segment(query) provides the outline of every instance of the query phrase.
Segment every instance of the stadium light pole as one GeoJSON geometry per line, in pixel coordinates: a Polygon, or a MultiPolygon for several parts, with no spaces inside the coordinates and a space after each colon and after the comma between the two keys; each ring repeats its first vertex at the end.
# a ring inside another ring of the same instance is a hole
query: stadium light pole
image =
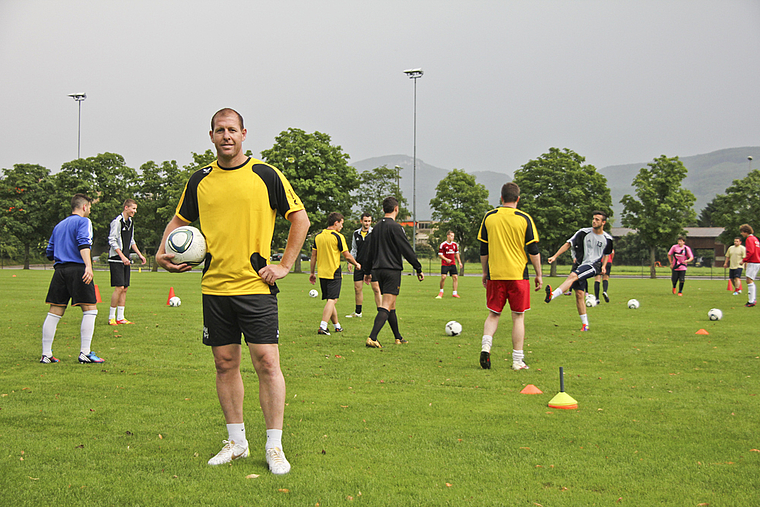
{"type": "Polygon", "coordinates": [[[77,159],[81,158],[80,154],[81,140],[81,106],[82,102],[87,98],[86,93],[82,92],[80,93],[74,93],[67,95],[78,102],[79,115],[78,126],[78,136],[77,159]]]}
{"type": "Polygon", "coordinates": [[[414,140],[413,147],[413,222],[413,249],[416,255],[416,233],[417,229],[416,202],[416,87],[417,81],[424,73],[422,69],[418,68],[419,69],[410,69],[403,71],[410,79],[414,80],[414,121],[413,136],[414,140]]]}
{"type": "Polygon", "coordinates": [[[396,175],[396,182],[397,186],[396,191],[396,195],[397,199],[400,199],[400,184],[399,186],[400,172],[402,168],[402,167],[398,165],[395,165],[396,175]]]}

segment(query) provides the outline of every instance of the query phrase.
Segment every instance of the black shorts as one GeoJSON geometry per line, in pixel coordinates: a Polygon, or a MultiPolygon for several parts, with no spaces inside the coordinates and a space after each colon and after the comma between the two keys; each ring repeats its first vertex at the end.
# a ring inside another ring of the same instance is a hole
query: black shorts
{"type": "Polygon", "coordinates": [[[734,269],[729,269],[729,278],[732,279],[737,278],[741,278],[743,269],[742,267],[734,269]]]}
{"type": "Polygon", "coordinates": [[[401,270],[379,269],[374,269],[372,272],[372,280],[373,282],[377,281],[379,283],[380,293],[385,294],[398,295],[400,290],[401,276],[401,270]]]}
{"type": "Polygon", "coordinates": [[[363,271],[354,269],[353,276],[353,280],[354,282],[363,281],[364,279],[364,275],[363,271]]]}
{"type": "Polygon", "coordinates": [[[128,287],[130,283],[131,266],[123,264],[122,262],[109,262],[111,283],[111,287],[128,287]]]}
{"type": "Polygon", "coordinates": [[[321,278],[319,279],[322,296],[322,300],[333,299],[338,299],[340,296],[342,282],[342,278],[338,277],[333,279],[325,279],[321,278]]]}
{"type": "Polygon", "coordinates": [[[279,336],[277,295],[267,294],[261,294],[234,296],[219,296],[203,294],[203,344],[211,346],[219,346],[233,344],[241,344],[241,333],[245,338],[246,343],[259,344],[277,344],[279,336]]]}
{"type": "Polygon", "coordinates": [[[606,273],[605,273],[608,277],[611,273],[611,272],[613,265],[610,263],[609,262],[606,266],[606,273]]]}
{"type": "Polygon", "coordinates": [[[85,271],[85,265],[80,263],[59,263],[54,266],[55,271],[50,283],[49,289],[46,299],[46,304],[50,304],[58,306],[67,306],[70,299],[72,306],[96,304],[97,301],[94,282],[86,285],[82,279],[85,271]]]}
{"type": "Polygon", "coordinates": [[[441,274],[444,275],[452,275],[450,276],[458,275],[458,271],[455,263],[451,265],[442,265],[441,268],[441,274]]]}

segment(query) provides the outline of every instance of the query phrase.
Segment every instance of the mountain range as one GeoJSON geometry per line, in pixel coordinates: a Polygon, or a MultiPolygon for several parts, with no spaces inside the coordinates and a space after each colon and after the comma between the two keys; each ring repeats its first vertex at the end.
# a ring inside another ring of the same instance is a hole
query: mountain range
{"type": "MultiPolygon", "coordinates": [[[[760,146],[722,149],[705,154],[679,157],[689,172],[683,182],[683,187],[692,191],[696,197],[695,210],[697,214],[718,194],[725,193],[726,188],[735,180],[744,178],[752,167],[760,168],[760,146]],[[753,156],[757,161],[747,159],[753,156]]],[[[634,195],[634,189],[630,184],[641,168],[647,167],[647,162],[608,166],[597,170],[606,177],[611,192],[614,214],[612,218],[613,224],[617,224],[623,208],[619,200],[626,194],[634,195]]],[[[451,171],[428,164],[418,158],[416,166],[417,208],[418,220],[429,220],[431,216],[430,201],[435,195],[435,186],[451,171]]],[[[400,184],[402,192],[409,202],[409,208],[412,209],[413,181],[413,158],[405,155],[388,155],[361,160],[351,165],[361,172],[385,165],[390,168],[400,165],[400,184]]],[[[511,174],[488,171],[471,172],[461,168],[476,178],[477,183],[483,184],[489,192],[488,202],[497,207],[500,189],[503,184],[513,179],[511,174]]]]}

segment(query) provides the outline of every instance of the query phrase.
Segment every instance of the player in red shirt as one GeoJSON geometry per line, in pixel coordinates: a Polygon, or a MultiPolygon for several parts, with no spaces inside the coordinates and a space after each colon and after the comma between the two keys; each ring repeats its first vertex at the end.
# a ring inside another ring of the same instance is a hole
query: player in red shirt
{"type": "Polygon", "coordinates": [[[461,269],[463,265],[461,259],[458,245],[454,240],[454,232],[450,230],[447,233],[447,240],[442,243],[439,248],[438,255],[441,260],[441,273],[440,290],[435,299],[442,299],[444,291],[444,285],[447,275],[451,275],[453,282],[453,292],[452,296],[456,298],[460,298],[457,291],[458,285],[458,273],[457,266],[461,269]]]}
{"type": "Polygon", "coordinates": [[[756,304],[756,286],[754,282],[760,269],[760,241],[754,235],[753,228],[747,224],[740,225],[740,233],[745,239],[746,256],[743,258],[746,274],[748,301],[744,307],[754,307],[756,304]]]}

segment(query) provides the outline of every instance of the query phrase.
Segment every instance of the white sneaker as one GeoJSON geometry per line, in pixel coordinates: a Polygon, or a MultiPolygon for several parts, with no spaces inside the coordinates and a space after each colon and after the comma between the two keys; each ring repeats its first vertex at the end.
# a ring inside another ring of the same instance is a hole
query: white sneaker
{"type": "Polygon", "coordinates": [[[525,362],[521,360],[522,361],[513,362],[512,367],[512,369],[517,371],[522,370],[527,370],[530,368],[529,367],[525,362]]]}
{"type": "Polygon", "coordinates": [[[362,318],[362,313],[358,313],[354,312],[352,314],[346,315],[346,318],[362,318]]]}
{"type": "Polygon", "coordinates": [[[273,447],[266,450],[266,460],[272,473],[276,475],[283,475],[289,473],[291,468],[290,464],[285,457],[284,453],[279,447],[273,447]]]}
{"type": "Polygon", "coordinates": [[[238,445],[233,441],[223,440],[224,446],[221,451],[208,461],[208,465],[219,465],[229,463],[234,460],[242,458],[247,458],[249,455],[249,449],[246,441],[246,446],[238,445]]]}

